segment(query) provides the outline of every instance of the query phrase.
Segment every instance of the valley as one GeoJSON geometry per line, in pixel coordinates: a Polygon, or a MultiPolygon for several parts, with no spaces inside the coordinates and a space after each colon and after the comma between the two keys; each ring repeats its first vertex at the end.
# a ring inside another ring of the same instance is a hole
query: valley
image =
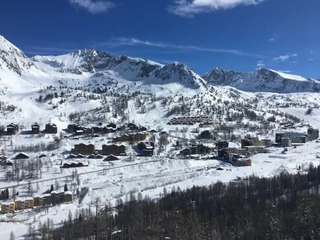
{"type": "Polygon", "coordinates": [[[0,189],[8,192],[0,204],[9,204],[17,200],[24,201],[51,193],[65,192],[72,194],[72,200],[67,202],[51,202],[15,211],[6,212],[0,215],[1,225],[5,230],[0,233],[1,238],[7,239],[13,229],[17,229],[15,235],[22,239],[30,231],[35,231],[38,226],[48,221],[52,227],[57,227],[71,215],[76,216],[82,209],[92,209],[107,203],[113,206],[122,201],[127,201],[132,194],[159,199],[165,191],[169,192],[194,186],[205,186],[218,181],[227,182],[251,176],[271,177],[284,172],[294,173],[307,171],[310,164],[319,165],[320,153],[319,133],[312,136],[310,129],[316,130],[320,128],[319,92],[320,81],[282,73],[269,69],[261,69],[254,73],[238,73],[215,69],[202,77],[185,65],[177,62],[165,65],[148,60],[119,56],[94,50],[81,50],[61,56],[37,56],[30,58],[3,37],[0,37],[0,154],[1,158],[0,189]],[[276,133],[288,133],[299,134],[299,140],[288,137],[288,142],[276,142],[276,133]],[[242,160],[251,160],[247,166],[239,166],[242,160]],[[49,131],[47,127],[53,125],[56,131],[49,131]],[[227,144],[220,148],[218,143],[227,144]]]}

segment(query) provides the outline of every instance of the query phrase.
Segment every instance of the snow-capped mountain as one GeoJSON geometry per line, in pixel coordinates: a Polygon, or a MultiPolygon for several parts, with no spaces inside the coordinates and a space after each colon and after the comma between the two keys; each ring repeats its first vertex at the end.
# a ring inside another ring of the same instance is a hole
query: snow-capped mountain
{"type": "Polygon", "coordinates": [[[146,84],[166,84],[176,82],[188,87],[197,88],[202,87],[206,82],[198,75],[193,72],[188,66],[179,63],[175,63],[164,65],[147,60],[118,55],[113,55],[106,52],[93,50],[79,50],[69,54],[58,56],[34,56],[32,59],[39,68],[49,69],[60,72],[80,74],[85,73],[94,73],[96,77],[99,73],[101,76],[105,73],[115,73],[120,78],[132,81],[142,81],[146,84]]]}
{"type": "Polygon", "coordinates": [[[269,69],[262,68],[255,72],[250,73],[246,73],[231,71],[226,71],[219,68],[215,68],[210,72],[206,73],[203,77],[210,84],[221,86],[229,86],[234,87],[241,90],[255,92],[276,92],[280,93],[299,92],[316,92],[320,91],[320,82],[316,80],[312,79],[308,79],[297,75],[288,74],[269,69]]]}
{"type": "MultiPolygon", "coordinates": [[[[5,229],[15,229],[15,233],[23,237],[36,222],[47,222],[48,217],[57,225],[78,211],[93,207],[94,201],[115,204],[121,199],[125,200],[129,194],[142,193],[157,199],[163,188],[172,189],[175,185],[184,189],[196,185],[205,185],[214,181],[229,181],[255,174],[263,176],[272,176],[285,170],[296,173],[298,165],[306,169],[310,162],[318,164],[319,144],[315,141],[296,148],[290,148],[288,154],[280,154],[279,147],[272,148],[271,152],[252,156],[253,167],[237,168],[208,156],[200,156],[196,159],[188,158],[181,159],[178,153],[186,147],[197,143],[213,149],[217,140],[229,141],[232,148],[240,147],[240,138],[250,135],[273,140],[274,132],[282,126],[287,127],[293,126],[304,132],[309,126],[320,128],[319,86],[317,81],[266,69],[262,69],[255,73],[242,73],[230,72],[217,69],[201,77],[184,64],[176,63],[164,65],[147,60],[116,55],[94,50],[81,50],[58,56],[36,56],[30,59],[20,50],[5,39],[0,36],[0,130],[1,134],[0,151],[10,159],[14,159],[17,152],[24,151],[30,154],[30,159],[23,161],[23,171],[8,171],[12,167],[6,166],[8,174],[4,171],[0,172],[0,185],[3,189],[16,184],[18,179],[10,173],[21,174],[16,190],[20,192],[19,198],[39,195],[47,191],[49,186],[54,183],[56,190],[60,190],[65,182],[74,193],[79,186],[85,193],[82,200],[47,208],[47,212],[20,211],[13,215],[1,214],[0,219],[5,229]],[[147,140],[155,143],[154,156],[137,157],[137,145],[124,142],[127,153],[118,160],[110,163],[98,158],[67,158],[77,144],[93,144],[99,152],[103,144],[112,144],[114,138],[132,131],[126,127],[133,123],[141,130],[148,132],[147,140]],[[42,130],[47,123],[55,123],[58,129],[58,134],[31,134],[31,127],[36,121],[42,130]],[[65,131],[70,123],[95,131],[83,134],[65,131]],[[61,168],[62,161],[83,163],[85,167],[76,170],[61,168]],[[17,134],[9,136],[5,126],[12,123],[18,125],[20,130],[17,134]],[[118,131],[99,134],[100,130],[111,123],[116,124],[118,131]],[[43,154],[40,170],[34,175],[33,161],[40,159],[43,154]],[[202,132],[208,132],[213,136],[211,140],[198,138],[202,132]],[[177,123],[174,119],[183,119],[188,122],[177,123]],[[37,180],[31,179],[29,173],[37,180]],[[222,167],[228,171],[221,171],[222,167]]],[[[0,239],[8,239],[9,232],[1,231],[0,239]]]]}
{"type": "Polygon", "coordinates": [[[0,68],[2,71],[5,70],[9,70],[21,75],[22,71],[32,69],[30,68],[35,67],[33,61],[28,58],[23,52],[11,43],[4,38],[4,37],[0,35],[0,68]]]}
{"type": "Polygon", "coordinates": [[[98,75],[101,82],[104,79],[121,79],[129,81],[139,82],[144,85],[154,85],[179,84],[190,89],[207,89],[208,85],[221,86],[230,86],[241,90],[255,92],[275,92],[279,93],[300,92],[316,92],[320,91],[320,81],[299,76],[279,72],[269,69],[261,69],[256,72],[248,73],[244,73],[232,71],[226,71],[217,67],[202,77],[192,71],[190,67],[180,63],[175,63],[164,65],[148,60],[120,55],[114,55],[106,52],[94,50],[79,50],[71,53],[58,56],[36,56],[30,59],[19,49],[0,35],[0,70],[10,75],[15,74],[21,76],[23,81],[30,80],[34,85],[42,84],[43,79],[47,79],[50,82],[65,78],[84,80],[97,79],[98,75]]]}

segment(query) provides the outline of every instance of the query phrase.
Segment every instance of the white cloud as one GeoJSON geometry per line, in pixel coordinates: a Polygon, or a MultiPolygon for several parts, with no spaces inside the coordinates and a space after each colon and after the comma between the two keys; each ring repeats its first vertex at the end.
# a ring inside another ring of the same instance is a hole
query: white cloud
{"type": "Polygon", "coordinates": [[[275,34],[273,34],[271,38],[269,40],[270,42],[274,42],[278,40],[279,38],[279,36],[275,34]]]}
{"type": "Polygon", "coordinates": [[[265,65],[264,61],[260,60],[257,62],[257,68],[260,68],[258,69],[265,67],[265,65]]]}
{"type": "Polygon", "coordinates": [[[274,59],[272,60],[277,61],[283,62],[287,61],[291,58],[293,57],[297,57],[299,55],[295,53],[292,54],[281,55],[277,57],[272,58],[274,59]]]}
{"type": "Polygon", "coordinates": [[[93,14],[96,14],[106,12],[115,6],[112,2],[107,1],[102,1],[84,0],[69,0],[71,4],[85,9],[89,12],[93,14]]]}
{"type": "Polygon", "coordinates": [[[169,6],[169,11],[177,15],[188,17],[192,17],[196,14],[204,12],[209,12],[221,9],[228,9],[236,7],[242,5],[256,5],[266,0],[175,0],[173,5],[169,6]]]}
{"type": "Polygon", "coordinates": [[[153,47],[171,49],[186,51],[198,51],[203,52],[220,53],[224,53],[237,55],[246,56],[257,58],[259,58],[264,57],[257,54],[244,52],[236,49],[232,49],[212,48],[208,48],[190,45],[180,45],[161,42],[156,42],[141,40],[134,38],[118,38],[104,43],[101,45],[106,45],[111,47],[130,46],[137,46],[137,45],[153,47]]]}

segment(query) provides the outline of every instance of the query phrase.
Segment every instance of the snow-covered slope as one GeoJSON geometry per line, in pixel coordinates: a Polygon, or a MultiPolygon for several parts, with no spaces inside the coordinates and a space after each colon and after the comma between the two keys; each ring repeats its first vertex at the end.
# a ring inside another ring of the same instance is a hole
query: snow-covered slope
{"type": "Polygon", "coordinates": [[[30,70],[30,69],[35,67],[33,61],[32,61],[19,49],[8,41],[2,36],[0,34],[0,67],[1,71],[6,70],[10,70],[20,75],[23,71],[30,70]]]}
{"type": "Polygon", "coordinates": [[[96,73],[100,73],[100,77],[104,73],[115,73],[120,78],[132,81],[142,81],[146,84],[166,84],[175,82],[191,88],[198,88],[203,86],[206,82],[201,77],[193,72],[190,68],[185,65],[178,63],[163,65],[151,61],[138,58],[130,58],[132,57],[113,55],[106,52],[91,50],[80,50],[69,54],[58,56],[36,56],[32,58],[38,67],[47,71],[51,70],[64,73],[71,73],[80,75],[84,73],[96,73]]]}
{"type": "MultiPolygon", "coordinates": [[[[163,65],[147,60],[114,55],[94,50],[81,50],[59,56],[37,56],[31,59],[1,36],[0,43],[0,131],[12,122],[18,124],[21,129],[17,135],[10,136],[3,134],[0,138],[0,152],[12,160],[18,151],[29,148],[30,162],[38,158],[40,153],[45,153],[46,157],[42,159],[43,166],[38,180],[27,177],[19,182],[19,197],[29,197],[30,193],[41,195],[58,178],[56,189],[62,189],[65,182],[72,187],[74,193],[78,187],[88,189],[88,193],[82,201],[50,207],[49,209],[37,211],[21,211],[13,215],[0,215],[0,220],[4,230],[0,234],[0,239],[8,239],[12,229],[19,239],[25,239],[29,227],[52,218],[56,228],[63,221],[68,218],[69,212],[74,216],[81,209],[92,208],[95,200],[100,199],[104,203],[116,204],[118,199],[126,199],[129,194],[142,193],[157,199],[165,186],[169,191],[178,186],[183,189],[198,185],[207,185],[216,181],[228,181],[253,174],[266,177],[275,175],[284,170],[295,173],[299,165],[306,169],[310,162],[319,165],[319,143],[313,141],[297,148],[291,147],[284,156],[279,147],[270,148],[270,153],[256,155],[252,156],[252,166],[240,168],[227,164],[215,159],[182,159],[177,153],[182,149],[193,144],[201,143],[211,148],[217,140],[230,140],[230,147],[240,147],[240,138],[249,135],[273,140],[274,131],[279,129],[281,123],[291,124],[296,123],[294,127],[304,132],[309,125],[320,129],[320,100],[317,81],[265,69],[249,74],[224,71],[217,69],[205,76],[208,82],[194,72],[186,65],[178,63],[163,65]],[[77,136],[62,131],[72,122],[89,128],[114,123],[118,126],[126,126],[130,121],[150,131],[148,140],[155,142],[155,155],[151,157],[136,157],[136,146],[125,142],[128,156],[121,156],[120,160],[110,163],[97,159],[76,159],[86,164],[90,162],[87,167],[75,169],[62,169],[61,165],[75,145],[80,143],[93,144],[100,150],[103,144],[112,143],[114,138],[127,132],[121,130],[114,133],[77,136]],[[28,134],[30,127],[35,121],[43,128],[47,122],[58,124],[58,134],[28,134]],[[206,116],[209,126],[198,123],[175,125],[168,124],[175,116],[188,118],[206,116]],[[214,140],[197,138],[202,130],[210,130],[214,136],[214,140]],[[47,148],[53,143],[61,145],[55,149],[47,148]],[[218,171],[216,167],[222,167],[225,171],[218,171]],[[237,90],[233,87],[254,92],[237,90]],[[70,178],[77,172],[77,177],[70,178]],[[215,87],[209,84],[222,86],[215,87]]],[[[4,170],[0,174],[0,187],[4,188],[17,184],[16,179],[7,181],[4,170]]],[[[23,164],[28,170],[31,165],[23,164]]]]}
{"type": "Polygon", "coordinates": [[[274,70],[262,68],[256,72],[248,73],[244,73],[232,71],[226,71],[220,68],[216,68],[209,72],[202,77],[209,82],[208,83],[215,85],[224,86],[229,86],[234,87],[241,90],[255,92],[276,92],[280,93],[299,92],[320,92],[320,82],[316,80],[312,79],[308,79],[297,75],[288,74],[279,72],[274,70]]]}

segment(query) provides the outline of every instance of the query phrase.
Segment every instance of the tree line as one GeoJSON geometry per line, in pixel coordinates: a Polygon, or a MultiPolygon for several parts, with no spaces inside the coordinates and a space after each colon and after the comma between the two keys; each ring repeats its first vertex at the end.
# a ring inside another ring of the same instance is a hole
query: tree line
{"type": "Polygon", "coordinates": [[[289,174],[285,172],[271,178],[262,178],[251,176],[245,179],[238,179],[228,183],[218,182],[207,187],[193,187],[184,191],[179,190],[172,190],[169,194],[165,188],[160,200],[154,201],[147,196],[143,198],[141,193],[136,194],[130,193],[127,203],[119,199],[116,206],[112,207],[108,204],[102,205],[97,200],[95,210],[88,209],[79,211],[73,217],[71,213],[62,227],[48,230],[47,226],[43,229],[39,228],[39,232],[46,233],[41,235],[43,239],[188,239],[266,239],[320,239],[320,204],[319,197],[320,167],[309,166],[308,174],[289,174]]]}

